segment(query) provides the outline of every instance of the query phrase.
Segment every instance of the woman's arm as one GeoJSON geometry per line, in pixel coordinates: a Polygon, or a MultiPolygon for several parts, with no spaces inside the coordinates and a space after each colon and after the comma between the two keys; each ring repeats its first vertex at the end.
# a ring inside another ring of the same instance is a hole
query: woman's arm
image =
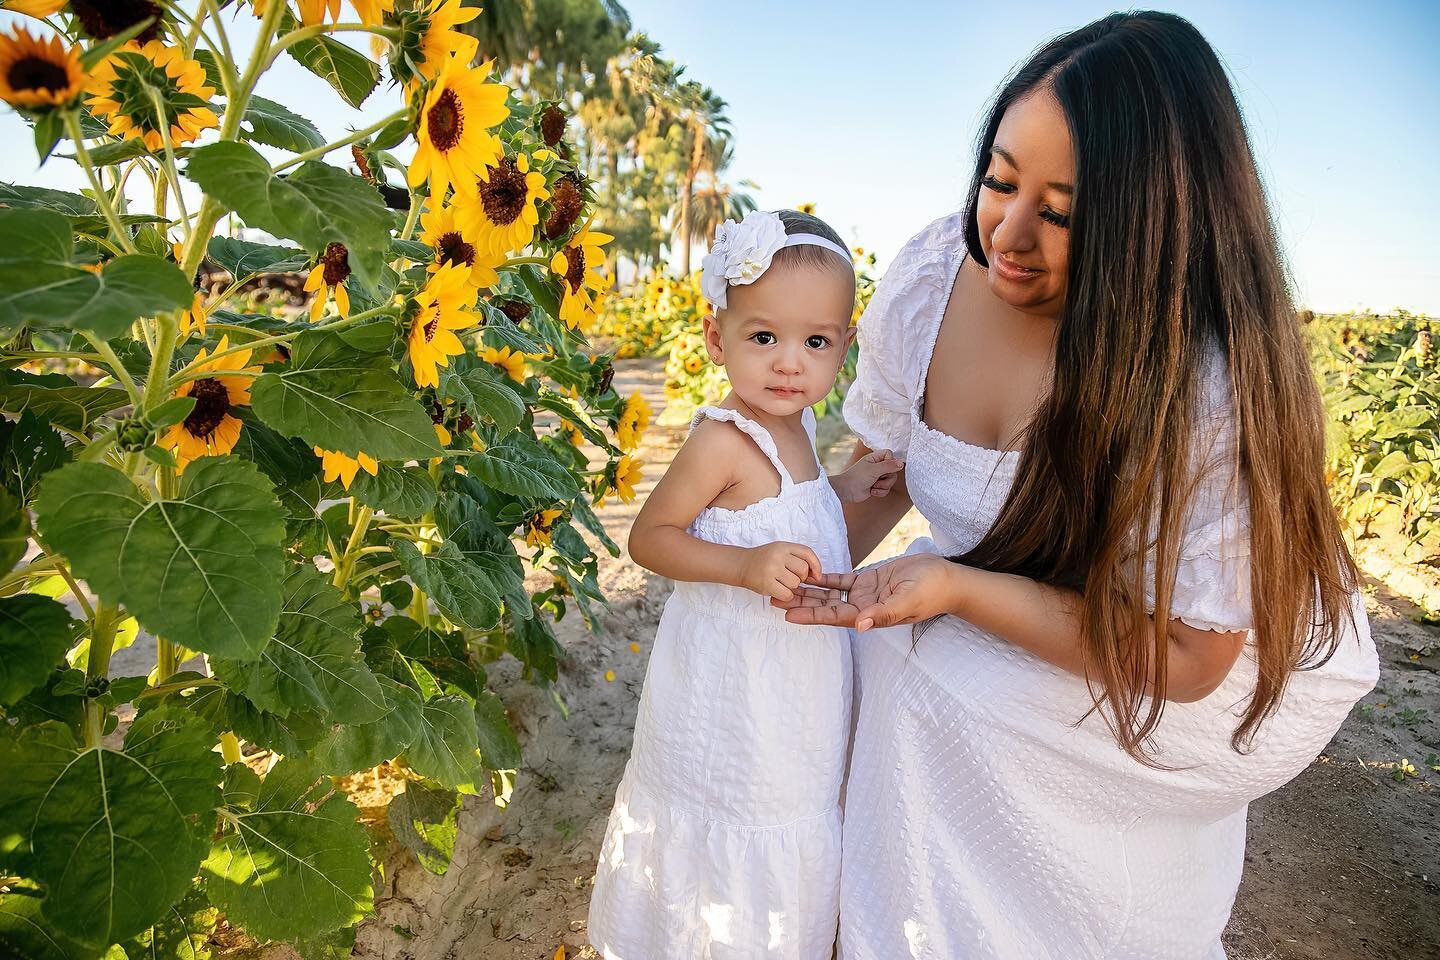
{"type": "MultiPolygon", "coordinates": [[[[896,474],[894,485],[886,496],[841,503],[847,527],[851,559],[856,563],[863,561],[890,532],[912,505],[905,482],[905,472],[903,468],[896,474]]],[[[863,442],[857,440],[847,468],[872,452],[863,442]]]]}
{"type": "MultiPolygon", "coordinates": [[[[786,609],[791,622],[854,625],[862,632],[871,628],[919,622],[940,614],[953,614],[1073,674],[1084,676],[1080,595],[1072,590],[1051,586],[1020,575],[996,573],[962,565],[932,554],[915,554],[849,575],[827,575],[816,581],[821,589],[803,588],[795,601],[773,603],[786,609]]],[[[1172,618],[1167,628],[1166,699],[1182,703],[1202,699],[1223,683],[1240,652],[1247,633],[1203,631],[1172,618]]],[[[1155,643],[1154,620],[1147,620],[1145,643],[1155,643]]]]}

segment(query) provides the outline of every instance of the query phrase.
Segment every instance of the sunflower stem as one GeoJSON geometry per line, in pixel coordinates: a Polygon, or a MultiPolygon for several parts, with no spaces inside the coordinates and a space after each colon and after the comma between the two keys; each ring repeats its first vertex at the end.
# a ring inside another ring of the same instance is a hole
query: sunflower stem
{"type": "Polygon", "coordinates": [[[410,240],[420,215],[424,199],[418,194],[412,191],[410,205],[405,223],[399,236],[400,240],[410,240]]]}
{"type": "Polygon", "coordinates": [[[548,258],[536,256],[532,257],[523,257],[509,258],[499,269],[503,269],[528,265],[548,266],[550,262],[548,258]]]}
{"type": "Polygon", "coordinates": [[[163,121],[166,116],[165,105],[160,96],[158,89],[151,87],[146,87],[152,103],[160,120],[162,144],[164,149],[163,160],[163,171],[165,178],[162,182],[173,191],[181,217],[188,220],[188,214],[180,185],[180,180],[175,162],[174,151],[168,124],[163,121]]]}
{"type": "Polygon", "coordinates": [[[66,128],[75,146],[77,162],[82,166],[90,182],[95,200],[121,247],[126,253],[134,253],[135,249],[127,232],[120,221],[111,202],[109,194],[103,186],[89,157],[76,110],[64,110],[63,117],[66,128]]]}
{"type": "Polygon", "coordinates": [[[363,541],[374,513],[369,506],[360,505],[348,541],[336,569],[333,585],[342,590],[346,590],[355,562],[357,548],[363,541]]]}
{"type": "Polygon", "coordinates": [[[158,405],[162,397],[169,394],[169,371],[178,334],[178,320],[173,312],[163,312],[156,317],[157,336],[142,400],[144,410],[147,411],[158,405]]]}
{"type": "Polygon", "coordinates": [[[119,359],[108,342],[92,333],[86,332],[84,335],[94,348],[97,354],[124,387],[131,398],[132,404],[138,406],[141,396],[139,389],[133,379],[128,370],[119,359]]]}
{"type": "Polygon", "coordinates": [[[408,109],[402,109],[374,124],[340,139],[297,155],[273,167],[272,172],[277,173],[306,161],[319,158],[335,150],[359,141],[378,131],[393,121],[403,118],[408,115],[408,109]]]}
{"type": "MultiPolygon", "coordinates": [[[[196,378],[195,372],[202,363],[208,363],[220,358],[239,352],[273,344],[289,342],[304,330],[264,337],[222,350],[210,355],[202,361],[193,361],[169,379],[172,386],[196,378]]],[[[397,309],[389,304],[340,318],[331,323],[314,325],[311,329],[327,331],[350,325],[360,321],[388,314],[393,315],[397,309]]],[[[238,370],[227,370],[225,376],[257,376],[260,374],[246,374],[238,370]]],[[[246,331],[250,328],[238,328],[246,331]]]]}
{"type": "Polygon", "coordinates": [[[169,693],[197,687],[216,686],[221,686],[220,681],[210,678],[192,678],[168,683],[159,683],[146,689],[137,695],[137,700],[144,697],[159,696],[169,693]]]}
{"type": "MultiPolygon", "coordinates": [[[[108,666],[120,617],[118,609],[103,605],[90,616],[90,641],[86,671],[87,678],[92,683],[108,677],[108,666]]],[[[85,706],[85,738],[87,746],[93,748],[99,746],[102,739],[105,709],[98,699],[87,699],[85,706]]]]}

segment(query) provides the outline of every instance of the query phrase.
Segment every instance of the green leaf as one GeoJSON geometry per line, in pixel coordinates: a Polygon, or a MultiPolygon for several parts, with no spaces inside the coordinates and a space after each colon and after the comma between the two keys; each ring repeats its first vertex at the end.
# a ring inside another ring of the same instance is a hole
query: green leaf
{"type": "Polygon", "coordinates": [[[219,798],[220,760],[209,731],[179,708],[162,706],[137,717],[126,735],[123,752],[103,747],[85,748],[65,725],[49,722],[23,729],[15,741],[0,741],[0,769],[6,770],[6,790],[0,793],[0,836],[17,834],[29,841],[24,870],[48,889],[41,909],[46,920],[79,942],[100,947],[134,936],[156,923],[190,886],[214,824],[212,812],[219,798]]]}
{"type": "Polygon", "coordinates": [[[494,627],[500,619],[500,592],[482,568],[468,560],[453,542],[446,541],[432,554],[422,554],[416,545],[407,540],[392,539],[391,546],[402,567],[420,589],[432,598],[450,620],[482,631],[494,627]]]}
{"type": "Polygon", "coordinates": [[[339,776],[366,770],[403,753],[415,740],[421,723],[422,699],[415,689],[384,675],[378,675],[377,680],[386,702],[386,713],[374,722],[336,724],[314,750],[313,757],[325,772],[339,776]]]}
{"type": "Polygon", "coordinates": [[[9,892],[0,895],[0,956],[25,960],[93,960],[97,955],[96,948],[82,946],[69,939],[45,921],[40,912],[45,891],[32,881],[20,880],[8,884],[9,892]]]}
{"type": "Polygon", "coordinates": [[[310,260],[304,250],[288,247],[262,244],[223,236],[211,237],[207,247],[207,256],[238,280],[256,273],[279,273],[297,271],[305,267],[310,260]]]}
{"type": "Polygon", "coordinates": [[[363,179],[314,159],[306,162],[294,173],[284,177],[273,173],[269,162],[247,143],[219,142],[195,149],[186,167],[186,175],[202,187],[206,194],[240,215],[249,226],[265,230],[275,236],[295,240],[308,250],[322,250],[331,242],[341,242],[347,247],[350,266],[361,283],[372,286],[379,277],[394,218],[375,188],[363,179]]]}
{"type": "Polygon", "coordinates": [[[436,501],[436,488],[433,480],[425,469],[418,467],[401,467],[381,463],[374,477],[362,470],[356,476],[349,492],[357,501],[372,509],[400,519],[417,521],[434,508],[436,501]]]}
{"type": "Polygon", "coordinates": [[[77,637],[81,626],[63,605],[50,598],[31,594],[0,598],[0,704],[13,704],[44,682],[77,637]]]}
{"type": "Polygon", "coordinates": [[[469,700],[457,695],[431,698],[424,704],[418,736],[405,753],[406,760],[415,771],[448,787],[472,794],[478,793],[476,785],[484,781],[484,770],[477,747],[478,727],[475,711],[469,700]]]}
{"type": "Polygon", "coordinates": [[[211,955],[208,945],[209,938],[218,920],[218,911],[206,900],[202,891],[193,887],[182,899],[168,908],[163,918],[150,928],[124,944],[128,960],[207,960],[211,955]]]}
{"type": "Polygon", "coordinates": [[[577,520],[601,542],[612,557],[618,557],[621,551],[616,542],[609,536],[602,523],[584,497],[575,499],[571,504],[573,517],[577,520]]]}
{"type": "MultiPolygon", "coordinates": [[[[285,51],[304,67],[330,84],[347,104],[358,109],[379,83],[379,65],[348,46],[332,38],[324,36],[291,44],[285,51]]],[[[282,18],[280,33],[290,32],[298,25],[288,11],[282,18]]]]}
{"type": "Polygon", "coordinates": [[[464,799],[457,791],[410,780],[402,793],[393,798],[387,809],[387,818],[395,838],[417,856],[422,867],[437,875],[443,875],[452,861],[458,832],[457,821],[464,799]]]}
{"type": "Polygon", "coordinates": [[[318,129],[308,120],[294,113],[282,104],[256,95],[252,95],[246,109],[244,120],[250,127],[249,140],[297,153],[301,153],[321,147],[327,142],[318,129]]]}
{"type": "Polygon", "coordinates": [[[550,317],[559,320],[561,297],[560,280],[548,270],[543,270],[533,265],[525,265],[517,271],[524,286],[534,300],[550,317]]]}
{"type": "Polygon", "coordinates": [[[34,418],[80,433],[88,432],[94,419],[129,403],[128,393],[121,389],[102,387],[85,387],[73,386],[53,388],[26,380],[18,370],[0,374],[0,378],[9,382],[0,382],[0,413],[19,416],[28,411],[34,418]]]}
{"type": "Polygon", "coordinates": [[[130,254],[111,259],[98,275],[73,263],[73,229],[63,216],[46,210],[0,209],[0,331],[7,335],[26,323],[42,328],[87,329],[106,339],[122,334],[137,318],[190,305],[193,298],[193,286],[174,264],[153,256],[130,254]]]}
{"type": "Polygon", "coordinates": [[[173,397],[148,411],[145,416],[146,422],[153,427],[158,428],[166,427],[185,420],[193,410],[196,401],[193,396],[173,397]]]}
{"type": "Polygon", "coordinates": [[[351,456],[362,450],[378,460],[428,459],[442,454],[431,420],[396,377],[385,354],[360,354],[335,334],[314,331],[300,334],[292,344],[292,357],[283,371],[261,375],[252,386],[252,408],[259,417],[283,434],[302,437],[307,443],[328,450],[337,450],[351,456]]]}
{"type": "MultiPolygon", "coordinates": [[[[149,155],[150,152],[141,138],[107,142],[92,146],[87,151],[88,158],[93,166],[108,166],[149,155]]],[[[67,159],[78,159],[76,154],[61,154],[67,159]]],[[[177,156],[188,152],[184,148],[176,149],[177,156]]]]}
{"type": "Polygon", "coordinates": [[[284,517],[269,481],[253,465],[232,457],[205,457],[191,463],[184,473],[178,500],[146,500],[125,473],[97,463],[73,463],[47,476],[37,506],[40,528],[50,545],[71,561],[72,567],[106,603],[123,604],[150,632],[182,641],[187,647],[220,656],[247,659],[256,658],[273,635],[280,614],[284,517]]]}
{"type": "Polygon", "coordinates": [[[0,182],[0,204],[10,208],[52,210],[68,215],[80,216],[93,215],[98,211],[94,201],[83,195],[40,187],[0,182]]]}
{"type": "Polygon", "coordinates": [[[362,626],[357,609],[310,564],[293,567],[285,581],[283,603],[276,635],[264,648],[257,660],[239,661],[216,657],[210,660],[216,676],[260,708],[285,718],[294,709],[310,708],[336,723],[367,723],[383,716],[387,707],[379,685],[363,659],[357,637],[362,626]]]}
{"type": "Polygon", "coordinates": [[[474,407],[475,412],[494,423],[502,435],[516,428],[523,420],[526,410],[524,402],[514,389],[514,382],[488,364],[479,364],[452,378],[451,382],[463,387],[464,392],[460,399],[474,407]]]}
{"type": "Polygon", "coordinates": [[[519,767],[522,759],[520,745],[517,737],[506,716],[504,705],[493,692],[486,691],[476,700],[475,711],[478,723],[479,747],[483,765],[490,770],[512,770],[519,767]]]}
{"type": "Polygon", "coordinates": [[[1379,481],[1395,477],[1406,471],[1410,466],[1409,460],[1403,452],[1397,450],[1389,453],[1377,463],[1371,472],[1371,479],[1379,481]]]}
{"type": "Polygon", "coordinates": [[[543,679],[553,683],[558,679],[558,659],[564,652],[545,617],[534,617],[517,623],[507,637],[507,647],[514,656],[543,679]]]}
{"type": "Polygon", "coordinates": [[[533,440],[516,436],[503,443],[495,445],[465,461],[466,469],[487,486],[511,495],[551,501],[566,501],[577,496],[579,489],[573,476],[556,458],[533,440]]]}
{"type": "Polygon", "coordinates": [[[228,807],[222,818],[226,828],[201,867],[202,883],[209,898],[232,923],[260,940],[313,936],[356,923],[373,909],[373,895],[367,833],[358,820],[358,810],[312,760],[286,756],[266,776],[250,809],[228,807]]]}
{"type": "Polygon", "coordinates": [[[450,491],[443,498],[435,515],[436,522],[444,540],[454,543],[466,558],[479,566],[504,597],[507,609],[513,615],[528,619],[533,613],[533,607],[524,583],[524,572],[514,545],[479,504],[470,498],[450,491]]]}
{"type": "Polygon", "coordinates": [[[10,572],[27,551],[30,528],[29,515],[19,500],[7,489],[0,488],[0,573],[10,572]]]}

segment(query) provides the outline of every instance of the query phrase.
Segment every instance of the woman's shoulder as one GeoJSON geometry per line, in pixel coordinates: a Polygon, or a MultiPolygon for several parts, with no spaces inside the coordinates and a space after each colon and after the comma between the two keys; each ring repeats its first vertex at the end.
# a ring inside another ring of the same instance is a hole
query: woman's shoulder
{"type": "Polygon", "coordinates": [[[932,221],[915,234],[903,245],[891,268],[914,262],[928,262],[965,252],[964,227],[965,220],[963,211],[955,211],[932,221]]]}

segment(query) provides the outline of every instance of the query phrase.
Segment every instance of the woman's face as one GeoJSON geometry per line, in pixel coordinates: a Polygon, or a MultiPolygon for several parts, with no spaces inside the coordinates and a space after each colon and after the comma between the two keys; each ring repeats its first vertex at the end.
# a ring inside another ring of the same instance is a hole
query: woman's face
{"type": "Polygon", "coordinates": [[[1069,239],[1069,223],[1074,181],[1074,161],[1068,126],[1057,101],[1048,88],[1041,88],[1010,106],[1001,119],[977,202],[977,225],[988,267],[988,285],[997,298],[1029,314],[1057,317],[1065,300],[1069,239]]]}

